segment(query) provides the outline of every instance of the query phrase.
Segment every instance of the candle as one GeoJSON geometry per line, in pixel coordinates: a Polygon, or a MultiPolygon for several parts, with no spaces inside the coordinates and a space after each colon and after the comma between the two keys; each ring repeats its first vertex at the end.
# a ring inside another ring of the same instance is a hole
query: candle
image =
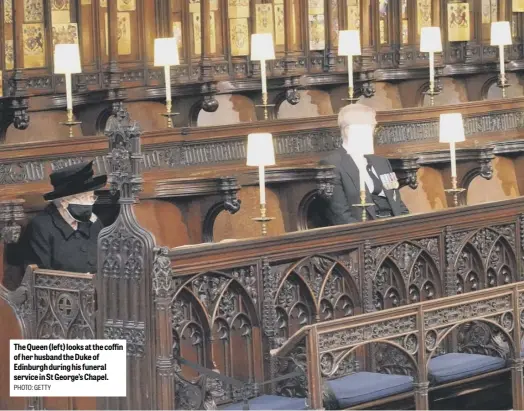
{"type": "Polygon", "coordinates": [[[265,187],[265,173],[264,166],[260,164],[259,169],[259,182],[260,200],[260,204],[266,204],[265,187]]]}
{"type": "Polygon", "coordinates": [[[450,142],[450,146],[451,164],[451,175],[452,177],[456,177],[457,176],[456,167],[456,159],[455,142],[450,142]]]}
{"type": "Polygon", "coordinates": [[[431,91],[434,91],[434,80],[435,76],[434,61],[434,52],[429,52],[429,56],[430,72],[430,85],[431,91]]]}
{"type": "Polygon", "coordinates": [[[261,68],[262,86],[262,92],[263,94],[267,94],[267,90],[266,73],[266,62],[265,60],[261,60],[260,62],[261,68]]]}
{"type": "Polygon", "coordinates": [[[67,110],[72,110],[73,105],[72,104],[72,92],[71,77],[71,73],[65,73],[66,90],[66,94],[67,110]]]}
{"type": "Polygon", "coordinates": [[[365,191],[365,174],[367,171],[365,167],[359,167],[359,177],[360,191],[365,191]]]}
{"type": "Polygon", "coordinates": [[[170,67],[171,66],[168,65],[164,66],[165,78],[166,97],[166,101],[169,102],[170,102],[172,97],[171,88],[171,84],[170,67]]]}
{"type": "Polygon", "coordinates": [[[353,57],[352,55],[348,55],[348,87],[352,88],[354,87],[353,76],[353,57]]]}
{"type": "Polygon", "coordinates": [[[499,52],[500,66],[500,70],[502,81],[504,81],[505,71],[505,66],[504,62],[505,58],[504,57],[504,45],[499,45],[499,52]]]}

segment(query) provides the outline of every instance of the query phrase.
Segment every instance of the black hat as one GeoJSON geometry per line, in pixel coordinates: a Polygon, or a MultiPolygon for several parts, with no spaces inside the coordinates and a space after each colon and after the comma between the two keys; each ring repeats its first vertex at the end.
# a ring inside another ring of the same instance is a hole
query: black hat
{"type": "Polygon", "coordinates": [[[52,200],[68,196],[96,190],[103,187],[106,183],[107,179],[106,175],[94,177],[93,166],[93,161],[76,164],[60,169],[50,174],[50,180],[55,190],[44,195],[44,200],[52,200]]]}

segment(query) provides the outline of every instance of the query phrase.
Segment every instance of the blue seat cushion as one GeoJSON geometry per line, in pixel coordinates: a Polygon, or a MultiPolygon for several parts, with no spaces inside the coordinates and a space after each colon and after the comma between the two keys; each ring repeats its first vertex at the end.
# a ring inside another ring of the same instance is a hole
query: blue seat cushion
{"type": "MultiPolygon", "coordinates": [[[[305,398],[297,398],[272,395],[263,395],[249,400],[249,410],[303,410],[307,409],[305,401],[305,398]]],[[[243,401],[238,403],[230,404],[220,408],[226,410],[242,410],[244,405],[243,401]]]]}
{"type": "Polygon", "coordinates": [[[502,358],[476,354],[450,353],[430,359],[428,370],[430,381],[440,384],[470,377],[500,369],[505,367],[506,361],[502,358]]]}
{"type": "Polygon", "coordinates": [[[366,372],[359,372],[340,378],[326,382],[338,401],[341,408],[346,408],[351,406],[410,391],[413,385],[413,378],[409,376],[385,374],[366,372]]]}

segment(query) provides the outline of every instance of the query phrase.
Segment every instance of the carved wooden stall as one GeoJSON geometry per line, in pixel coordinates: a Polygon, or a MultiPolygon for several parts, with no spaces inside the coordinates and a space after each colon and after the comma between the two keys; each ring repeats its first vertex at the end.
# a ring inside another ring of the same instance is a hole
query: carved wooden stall
{"type": "MultiPolygon", "coordinates": [[[[26,406],[35,408],[160,409],[198,409],[265,395],[311,395],[312,404],[318,404],[318,380],[311,379],[308,391],[302,377],[294,377],[266,387],[255,384],[288,372],[269,357],[270,351],[280,348],[301,327],[333,319],[384,310],[414,303],[431,301],[404,312],[420,312],[420,307],[445,308],[447,303],[431,300],[505,285],[521,281],[523,248],[521,234],[524,224],[522,198],[366,223],[318,229],[265,238],[181,247],[174,249],[158,248],[153,235],[139,226],[133,210],[142,185],[139,131],[121,105],[115,105],[116,115],[108,124],[109,151],[108,160],[110,190],[119,192],[120,210],[115,222],[100,234],[98,270],[96,276],[36,270],[27,272],[21,287],[12,292],[2,291],[3,317],[20,324],[12,330],[20,336],[42,338],[75,337],[124,338],[128,340],[128,397],[92,400],[78,399],[26,399],[26,406]],[[199,367],[218,370],[219,374],[200,375],[199,367]],[[94,289],[96,293],[96,313],[92,310],[94,289]],[[241,381],[240,389],[231,384],[241,381]]],[[[488,330],[485,339],[478,340],[478,332],[487,332],[480,324],[467,325],[478,318],[478,311],[463,309],[460,321],[467,323],[460,328],[455,340],[446,341],[444,348],[448,353],[467,350],[494,353],[505,358],[515,358],[521,331],[499,337],[488,330]]],[[[487,378],[468,380],[466,393],[472,387],[507,388],[507,369],[503,367],[487,378]]],[[[506,287],[481,294],[468,294],[465,300],[482,300],[513,293],[517,288],[506,287]]],[[[435,403],[447,396],[464,393],[463,380],[446,386],[445,395],[430,398],[435,403]]],[[[368,371],[380,371],[380,364],[369,360],[366,352],[359,352],[362,366],[368,371]]],[[[340,377],[355,370],[348,364],[327,377],[340,377]]],[[[513,377],[521,374],[521,359],[514,361],[513,377]]],[[[508,305],[491,314],[503,314],[518,305],[508,305]]],[[[509,331],[513,323],[503,322],[504,329],[509,331]]],[[[373,314],[372,320],[389,314],[373,314]]],[[[515,324],[521,316],[513,313],[515,324]]],[[[514,404],[522,404],[517,395],[514,404]]],[[[17,219],[12,212],[9,222],[17,219]]]]}
{"type": "MultiPolygon", "coordinates": [[[[137,215],[146,228],[154,232],[162,243],[171,247],[205,241],[257,236],[260,228],[251,219],[258,213],[256,173],[245,166],[246,135],[263,127],[274,134],[278,165],[268,169],[268,210],[276,220],[268,227],[271,235],[319,226],[318,222],[311,218],[315,211],[313,197],[319,194],[329,194],[330,175],[316,165],[318,160],[339,146],[340,138],[335,116],[324,116],[300,122],[281,120],[233,126],[166,130],[144,134],[144,191],[141,195],[143,202],[136,207],[137,215]],[[170,215],[173,229],[166,232],[162,226],[166,215],[170,215]],[[234,197],[243,204],[239,209],[227,205],[234,197]],[[220,213],[224,207],[235,214],[220,213]],[[231,187],[224,186],[223,181],[231,181],[231,187]]],[[[467,141],[457,149],[459,185],[467,190],[461,202],[476,203],[485,192],[498,189],[490,199],[505,199],[520,194],[523,181],[520,171],[522,146],[518,142],[522,135],[522,98],[496,102],[475,102],[457,106],[399,110],[379,113],[379,126],[376,132],[376,152],[391,158],[396,172],[404,188],[402,192],[408,207],[415,212],[428,212],[452,204],[443,192],[449,183],[449,153],[438,142],[438,115],[449,110],[460,110],[466,117],[467,141]],[[476,177],[494,180],[488,185],[477,182],[476,177]],[[468,190],[474,179],[475,186],[468,190]]],[[[106,143],[104,138],[73,139],[69,143],[49,142],[0,146],[0,169],[1,199],[21,198],[25,200],[25,210],[29,217],[44,206],[42,193],[49,191],[48,175],[51,171],[75,162],[93,159],[96,173],[106,173],[110,170],[105,159],[106,143]]],[[[113,222],[117,212],[114,198],[101,191],[97,212],[107,225],[113,222]]]]}
{"type": "Polygon", "coordinates": [[[247,122],[264,118],[256,105],[261,102],[260,64],[250,59],[250,34],[272,32],[276,50],[276,59],[268,62],[269,103],[276,105],[270,114],[279,118],[337,113],[347,95],[347,61],[338,55],[338,31],[344,29],[361,30],[362,52],[354,61],[356,95],[378,108],[387,109],[428,105],[424,94],[428,89],[428,55],[419,51],[421,27],[434,25],[442,28],[444,52],[436,58],[437,89],[442,93],[435,99],[437,105],[497,98],[501,93],[497,86],[498,49],[490,45],[490,22],[506,20],[512,23],[513,45],[506,50],[506,70],[511,87],[507,91],[508,96],[522,96],[519,71],[523,68],[522,41],[523,31],[522,12],[513,0],[474,1],[430,0],[357,0],[340,0],[305,2],[294,0],[114,0],[5,0],[0,7],[1,23],[2,85],[0,103],[2,110],[0,140],[9,143],[67,139],[67,129],[58,123],[65,120],[64,76],[53,74],[53,50],[56,43],[79,43],[83,73],[72,76],[76,120],[83,122],[75,131],[75,137],[102,134],[114,100],[128,100],[132,114],[148,130],[163,129],[167,123],[161,115],[165,93],[163,68],[153,66],[155,38],[173,36],[178,39],[180,65],[172,67],[172,91],[175,109],[181,113],[174,119],[177,126],[247,122]],[[463,17],[457,27],[456,15],[463,17]]]}

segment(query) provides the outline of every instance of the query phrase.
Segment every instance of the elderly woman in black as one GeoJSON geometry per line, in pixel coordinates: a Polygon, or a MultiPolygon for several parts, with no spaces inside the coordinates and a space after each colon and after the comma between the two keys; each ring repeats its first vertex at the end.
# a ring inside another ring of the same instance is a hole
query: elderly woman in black
{"type": "Polygon", "coordinates": [[[50,201],[49,205],[39,214],[32,219],[25,230],[22,241],[23,252],[25,265],[34,264],[40,268],[76,272],[95,272],[97,264],[97,243],[98,235],[104,226],[93,212],[93,206],[96,200],[94,191],[104,186],[107,180],[106,175],[94,177],[92,162],[78,164],[58,170],[50,175],[51,184],[55,187],[53,191],[44,195],[44,199],[50,201]]]}

